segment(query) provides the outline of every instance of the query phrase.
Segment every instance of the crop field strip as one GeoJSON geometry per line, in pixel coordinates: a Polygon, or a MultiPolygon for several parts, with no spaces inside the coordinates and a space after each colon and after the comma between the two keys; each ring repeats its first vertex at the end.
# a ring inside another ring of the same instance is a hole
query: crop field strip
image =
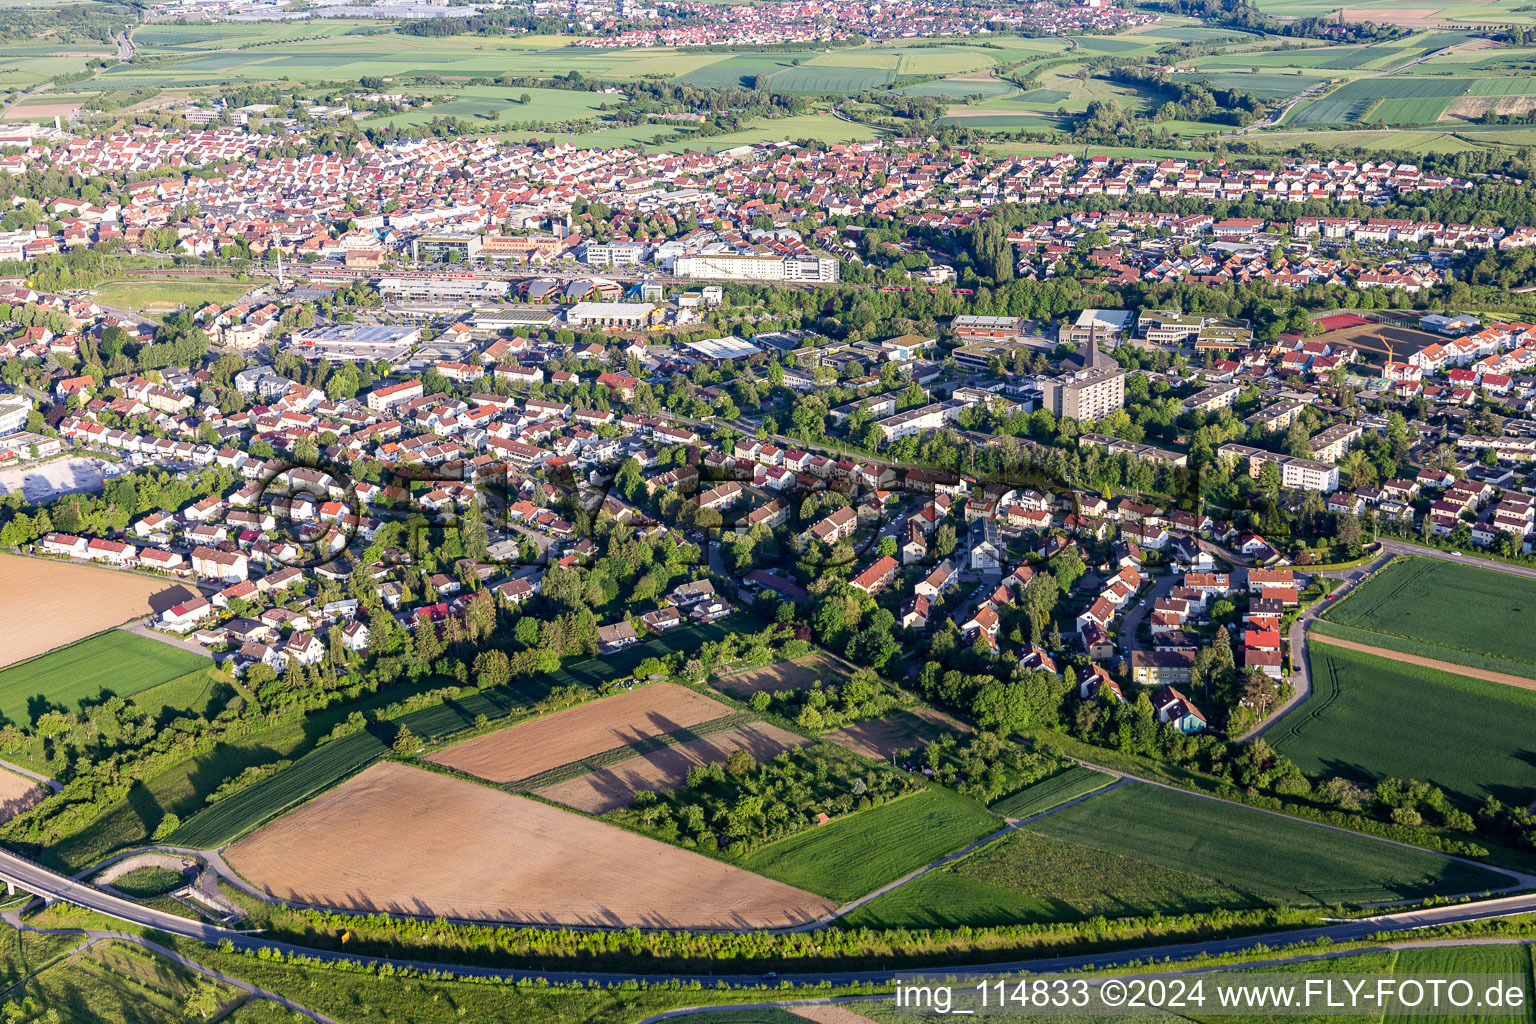
{"type": "Polygon", "coordinates": [[[1004,823],[973,800],[941,787],[933,787],[860,811],[758,848],[740,862],[750,870],[841,902],[851,901],[1002,828],[1004,823]]]}
{"type": "Polygon", "coordinates": [[[1392,562],[1324,613],[1327,621],[1439,646],[1445,651],[1444,660],[1459,661],[1461,656],[1486,655],[1536,666],[1536,632],[1527,628],[1531,615],[1536,609],[1536,580],[1440,559],[1410,557],[1392,562]],[[1479,608],[1478,616],[1444,615],[1445,608],[1479,608]]]}
{"type": "Polygon", "coordinates": [[[991,803],[988,808],[995,813],[1014,820],[1022,819],[1051,809],[1112,785],[1115,781],[1114,777],[1098,771],[1074,764],[1023,789],[991,803]]]}
{"type": "Polygon", "coordinates": [[[1511,877],[1425,851],[1416,850],[1278,815],[1144,784],[1120,787],[1047,816],[1028,827],[1032,831],[1106,852],[1128,855],[1153,864],[1206,877],[1276,905],[1362,904],[1475,892],[1508,885],[1511,877]]]}
{"type": "Polygon", "coordinates": [[[1387,777],[1414,778],[1437,785],[1470,810],[1489,796],[1524,807],[1536,785],[1536,765],[1529,756],[1531,734],[1536,731],[1536,692],[1420,667],[1320,643],[1308,649],[1314,683],[1313,695],[1269,735],[1273,746],[1313,777],[1337,775],[1368,785],[1387,777]]]}
{"type": "Polygon", "coordinates": [[[692,767],[726,762],[736,750],[747,750],[759,763],[772,759],[785,750],[813,745],[814,741],[783,728],[754,720],[729,729],[668,746],[539,790],[535,795],[595,816],[631,806],[640,791],[670,791],[684,785],[692,767]]]}
{"type": "Polygon", "coordinates": [[[737,712],[697,724],[646,737],[629,744],[614,747],[503,785],[508,792],[530,793],[581,777],[635,758],[761,721],[753,712],[737,712]]]}
{"type": "Polygon", "coordinates": [[[1395,653],[1436,660],[1455,667],[1446,670],[1454,672],[1459,668],[1522,677],[1536,682],[1536,665],[1484,653],[1456,650],[1441,645],[1348,625],[1324,619],[1316,619],[1309,629],[1309,638],[1314,635],[1325,639],[1329,637],[1369,646],[1395,653]]]}

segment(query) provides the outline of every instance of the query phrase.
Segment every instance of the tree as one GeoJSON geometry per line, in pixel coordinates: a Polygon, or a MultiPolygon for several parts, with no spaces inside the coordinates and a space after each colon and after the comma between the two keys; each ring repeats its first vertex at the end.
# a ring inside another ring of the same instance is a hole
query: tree
{"type": "Polygon", "coordinates": [[[402,756],[409,755],[416,747],[417,743],[416,739],[407,726],[401,725],[396,734],[392,747],[395,753],[402,756]]]}
{"type": "Polygon", "coordinates": [[[483,689],[503,686],[511,681],[511,667],[510,660],[504,651],[496,650],[486,650],[476,656],[473,669],[476,685],[483,689]]]}

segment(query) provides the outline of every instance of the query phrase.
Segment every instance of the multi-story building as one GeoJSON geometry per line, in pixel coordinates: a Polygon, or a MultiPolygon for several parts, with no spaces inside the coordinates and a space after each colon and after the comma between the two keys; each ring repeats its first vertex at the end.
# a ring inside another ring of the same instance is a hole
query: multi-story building
{"type": "Polygon", "coordinates": [[[1063,417],[1078,420],[1096,420],[1125,406],[1125,371],[1117,366],[1099,366],[1043,380],[1041,384],[1043,406],[1059,418],[1063,417]]]}
{"type": "Polygon", "coordinates": [[[1328,463],[1337,463],[1349,449],[1352,443],[1362,435],[1363,431],[1358,424],[1340,423],[1325,429],[1310,439],[1310,445],[1314,458],[1328,463]]]}
{"type": "Polygon", "coordinates": [[[835,258],[810,254],[785,256],[781,254],[729,251],[696,253],[677,257],[674,263],[674,274],[679,277],[712,278],[765,281],[792,281],[812,283],[834,283],[840,279],[840,262],[835,258]]]}
{"type": "Polygon", "coordinates": [[[1287,488],[1317,491],[1321,493],[1330,493],[1338,489],[1339,471],[1336,466],[1314,460],[1283,455],[1243,444],[1229,443],[1218,448],[1217,455],[1222,458],[1231,458],[1245,465],[1251,477],[1258,478],[1265,462],[1273,462],[1281,469],[1281,485],[1287,488]]]}
{"type": "Polygon", "coordinates": [[[1062,325],[1058,331],[1058,342],[1063,344],[1078,345],[1096,340],[1111,349],[1126,335],[1136,321],[1136,313],[1128,310],[1110,310],[1084,309],[1073,323],[1062,325]]]}
{"type": "Polygon", "coordinates": [[[1209,414],[1233,405],[1242,389],[1237,385],[1230,383],[1216,383],[1183,400],[1186,411],[1201,411],[1209,414]]]}

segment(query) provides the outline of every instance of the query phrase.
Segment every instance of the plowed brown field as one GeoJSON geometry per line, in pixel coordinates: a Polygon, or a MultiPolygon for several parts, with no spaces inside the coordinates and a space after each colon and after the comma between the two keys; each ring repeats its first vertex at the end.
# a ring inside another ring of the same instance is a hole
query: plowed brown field
{"type": "Polygon", "coordinates": [[[673,790],[685,781],[688,769],[696,765],[725,761],[731,752],[738,749],[749,749],[759,761],[766,760],[791,747],[809,745],[811,741],[792,732],[764,723],[757,723],[668,747],[537,791],[537,796],[593,814],[600,814],[631,804],[637,791],[673,790]]]}
{"type": "Polygon", "coordinates": [[[633,743],[734,713],[734,709],[688,688],[673,683],[656,683],[578,706],[459,743],[431,756],[429,760],[499,784],[522,779],[597,753],[633,743]]]}
{"type": "Polygon", "coordinates": [[[750,929],[789,926],[815,920],[835,907],[831,901],[744,870],[530,799],[398,763],[379,763],[233,845],[224,859],[250,883],[281,899],[360,912],[382,911],[454,919],[548,924],[750,929]]]}
{"type": "Polygon", "coordinates": [[[197,594],[194,587],[158,578],[83,564],[0,554],[0,621],[26,624],[5,629],[5,641],[0,644],[0,667],[34,657],[140,616],[161,612],[197,594]]]}

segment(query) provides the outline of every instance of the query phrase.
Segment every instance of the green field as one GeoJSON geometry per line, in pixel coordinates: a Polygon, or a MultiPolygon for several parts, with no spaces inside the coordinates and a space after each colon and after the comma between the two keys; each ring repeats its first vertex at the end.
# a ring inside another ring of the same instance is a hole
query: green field
{"type": "Polygon", "coordinates": [[[93,299],[104,307],[141,311],[149,309],[172,310],[189,307],[194,309],[208,303],[223,305],[230,304],[258,286],[254,283],[179,281],[174,284],[130,281],[106,283],[93,291],[93,299]]]}
{"type": "MultiPolygon", "coordinates": [[[[1327,95],[1300,108],[1287,120],[1287,124],[1314,125],[1355,122],[1364,119],[1374,122],[1378,116],[1373,109],[1379,104],[1387,107],[1387,101],[1402,100],[1440,101],[1440,110],[1451,100],[1468,94],[1474,80],[1469,78],[1393,76],[1362,79],[1340,86],[1327,95]]],[[[1419,107],[1393,105],[1388,107],[1388,111],[1409,110],[1422,113],[1430,108],[1427,103],[1419,107]]]]}
{"type": "Polygon", "coordinates": [[[1480,802],[1488,796],[1523,806],[1536,799],[1536,758],[1532,754],[1531,736],[1536,728],[1536,692],[1418,667],[1324,644],[1309,647],[1314,694],[1270,735],[1273,746],[1313,777],[1338,775],[1368,784],[1383,777],[1414,778],[1434,784],[1468,802],[1480,802]]]}
{"type": "Polygon", "coordinates": [[[1236,805],[1219,803],[1191,794],[1143,785],[1126,785],[1042,818],[1029,829],[1057,839],[1203,877],[1276,905],[1359,904],[1479,891],[1510,884],[1507,876],[1440,856],[1236,805]]]}
{"type": "Polygon", "coordinates": [[[112,887],[133,898],[145,899],[161,895],[182,885],[186,879],[178,872],[158,866],[147,866],[132,870],[120,876],[111,883],[112,887]]]}
{"type": "Polygon", "coordinates": [[[1404,557],[1393,562],[1326,612],[1326,619],[1349,626],[1424,642],[1442,649],[1441,660],[1464,663],[1467,656],[1490,655],[1536,667],[1536,633],[1527,628],[1527,605],[1536,611],[1536,580],[1441,559],[1404,557]],[[1445,614],[1448,609],[1477,609],[1476,615],[1445,614]]]}
{"type": "Polygon", "coordinates": [[[1115,782],[1111,776],[1079,765],[1074,764],[1017,792],[992,803],[989,808],[995,813],[1011,819],[1022,819],[1045,811],[1103,788],[1115,782]]]}
{"type": "Polygon", "coordinates": [[[0,716],[24,728],[30,728],[39,716],[55,708],[72,714],[82,702],[98,702],[111,694],[129,697],[168,681],[208,667],[208,659],[173,646],[120,630],[110,630],[56,651],[0,670],[0,716]]]}
{"type": "Polygon", "coordinates": [[[745,868],[843,902],[850,901],[997,830],[1004,824],[976,802],[947,789],[933,787],[916,794],[852,814],[760,848],[741,861],[745,868]]]}
{"type": "Polygon", "coordinates": [[[855,910],[841,922],[847,927],[897,928],[987,926],[1106,917],[1146,916],[1256,906],[1262,901],[1218,882],[1164,866],[1054,838],[1024,828],[950,865],[924,876],[855,910]]]}

